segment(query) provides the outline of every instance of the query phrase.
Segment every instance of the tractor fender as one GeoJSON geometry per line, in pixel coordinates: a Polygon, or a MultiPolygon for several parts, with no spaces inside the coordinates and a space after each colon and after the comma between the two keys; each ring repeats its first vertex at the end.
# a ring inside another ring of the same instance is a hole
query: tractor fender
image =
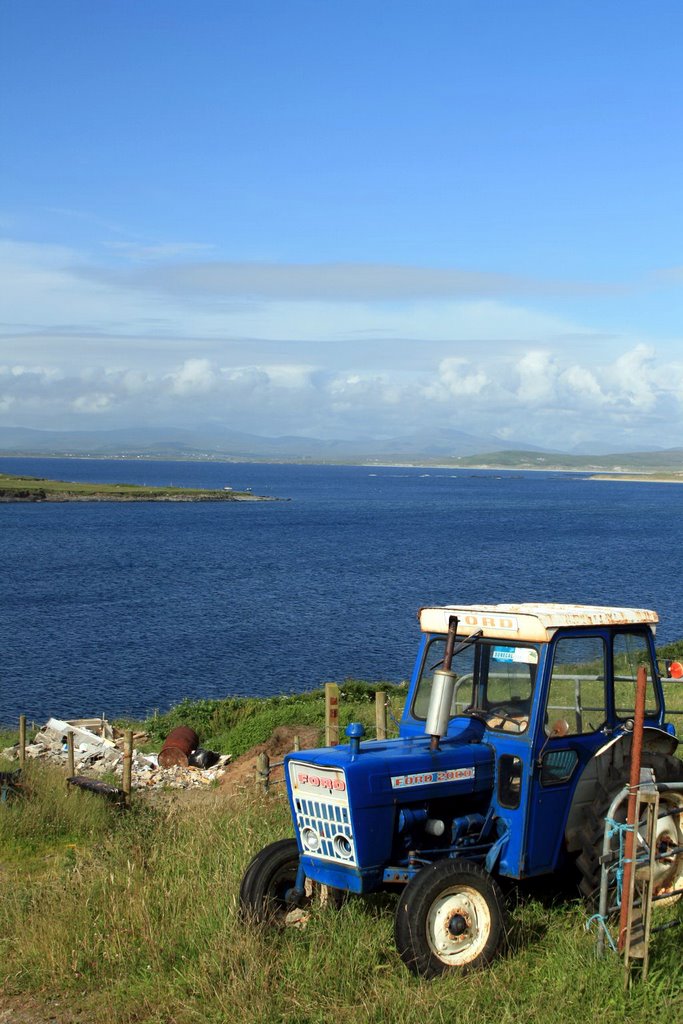
{"type": "MultiPolygon", "coordinates": [[[[643,750],[655,753],[674,754],[679,743],[679,739],[665,730],[656,727],[646,726],[643,731],[643,750]]],[[[630,754],[632,735],[632,731],[618,733],[595,752],[594,757],[601,757],[616,744],[626,742],[630,754]]]]}
{"type": "MultiPolygon", "coordinates": [[[[597,750],[587,763],[576,785],[569,811],[565,831],[566,844],[569,851],[576,851],[581,847],[576,843],[585,812],[592,805],[597,785],[604,785],[611,774],[614,767],[618,772],[630,757],[633,735],[632,731],[622,731],[612,737],[597,750]]],[[[643,732],[643,753],[674,754],[680,740],[664,730],[656,727],[646,726],[643,732]]]]}

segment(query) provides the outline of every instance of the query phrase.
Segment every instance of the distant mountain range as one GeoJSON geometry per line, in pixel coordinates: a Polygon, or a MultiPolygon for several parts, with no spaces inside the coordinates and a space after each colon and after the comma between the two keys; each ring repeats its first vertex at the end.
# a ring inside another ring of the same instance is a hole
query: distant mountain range
{"type": "Polygon", "coordinates": [[[565,452],[543,449],[516,441],[504,442],[490,436],[479,436],[456,430],[447,429],[391,438],[323,439],[298,436],[267,437],[236,431],[210,424],[193,429],[180,428],[137,427],[95,431],[59,431],[0,426],[0,454],[115,458],[184,459],[209,459],[219,461],[272,461],[293,462],[443,464],[466,468],[482,467],[518,469],[554,469],[606,472],[683,471],[683,448],[599,453],[595,451],[565,452]]]}
{"type": "Polygon", "coordinates": [[[0,453],[11,454],[76,455],[166,458],[261,459],[344,461],[375,459],[454,458],[496,448],[520,448],[519,441],[508,445],[493,437],[474,436],[461,431],[444,429],[433,433],[426,432],[407,437],[379,439],[369,437],[327,440],[300,436],[263,437],[209,425],[195,429],[179,428],[128,428],[98,431],[57,431],[12,427],[0,427],[0,453]]]}

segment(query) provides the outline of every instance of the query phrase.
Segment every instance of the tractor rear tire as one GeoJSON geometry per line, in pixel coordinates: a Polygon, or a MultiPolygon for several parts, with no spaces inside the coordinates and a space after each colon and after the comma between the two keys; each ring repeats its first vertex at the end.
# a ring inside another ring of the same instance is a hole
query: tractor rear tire
{"type": "Polygon", "coordinates": [[[341,905],[345,895],[343,891],[305,879],[305,898],[302,904],[295,905],[286,901],[286,893],[295,886],[299,863],[299,850],[295,839],[282,839],[266,846],[250,862],[243,877],[239,893],[239,909],[243,920],[258,924],[269,924],[282,927],[289,925],[301,925],[310,910],[315,906],[330,906],[336,909],[341,905]]]}
{"type": "MultiPolygon", "coordinates": [[[[626,758],[618,770],[612,762],[607,762],[598,777],[593,801],[587,809],[582,823],[577,832],[577,841],[580,851],[575,863],[580,877],[579,886],[582,895],[592,904],[596,906],[600,887],[602,850],[606,815],[614,798],[630,779],[630,758],[626,758]]],[[[651,767],[654,771],[657,782],[683,782],[683,761],[672,755],[643,752],[642,767],[651,767]]],[[[664,862],[654,891],[662,894],[668,889],[683,888],[683,854],[674,854],[669,861],[664,862]]],[[[683,845],[683,819],[681,815],[660,819],[657,830],[660,849],[683,845]]],[[[667,805],[675,809],[683,804],[683,793],[660,793],[660,815],[667,805]]],[[[626,805],[625,800],[619,809],[621,820],[625,820],[626,805]]],[[[613,850],[619,846],[616,835],[613,841],[613,850]]]]}
{"type": "Polygon", "coordinates": [[[487,966],[501,950],[506,937],[506,914],[502,893],[495,881],[483,868],[465,860],[447,859],[425,866],[406,886],[400,896],[395,917],[395,939],[398,951],[406,966],[416,975],[428,979],[450,971],[465,973],[487,966]]]}

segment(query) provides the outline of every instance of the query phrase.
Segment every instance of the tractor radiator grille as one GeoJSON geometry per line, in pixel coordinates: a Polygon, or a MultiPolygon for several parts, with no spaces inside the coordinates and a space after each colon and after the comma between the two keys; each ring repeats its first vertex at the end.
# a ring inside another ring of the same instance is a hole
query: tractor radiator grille
{"type": "Polygon", "coordinates": [[[357,865],[347,791],[343,771],[336,769],[319,769],[297,762],[291,762],[289,766],[290,781],[296,817],[296,824],[304,852],[311,856],[349,865],[357,865]]]}

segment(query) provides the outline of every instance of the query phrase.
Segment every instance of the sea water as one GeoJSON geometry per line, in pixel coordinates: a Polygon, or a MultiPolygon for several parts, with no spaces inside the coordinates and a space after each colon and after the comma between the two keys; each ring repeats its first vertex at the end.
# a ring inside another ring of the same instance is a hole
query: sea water
{"type": "Polygon", "coordinates": [[[53,503],[0,505],[0,721],[13,723],[21,712],[34,720],[98,713],[143,715],[183,699],[299,692],[348,678],[397,681],[408,678],[418,639],[417,609],[423,604],[537,601],[599,603],[657,608],[662,619],[657,638],[663,642],[683,637],[683,599],[675,572],[683,539],[679,502],[683,493],[676,485],[593,481],[580,474],[506,473],[411,468],[14,458],[0,460],[0,471],[71,480],[242,489],[289,500],[263,503],[53,503]]]}

